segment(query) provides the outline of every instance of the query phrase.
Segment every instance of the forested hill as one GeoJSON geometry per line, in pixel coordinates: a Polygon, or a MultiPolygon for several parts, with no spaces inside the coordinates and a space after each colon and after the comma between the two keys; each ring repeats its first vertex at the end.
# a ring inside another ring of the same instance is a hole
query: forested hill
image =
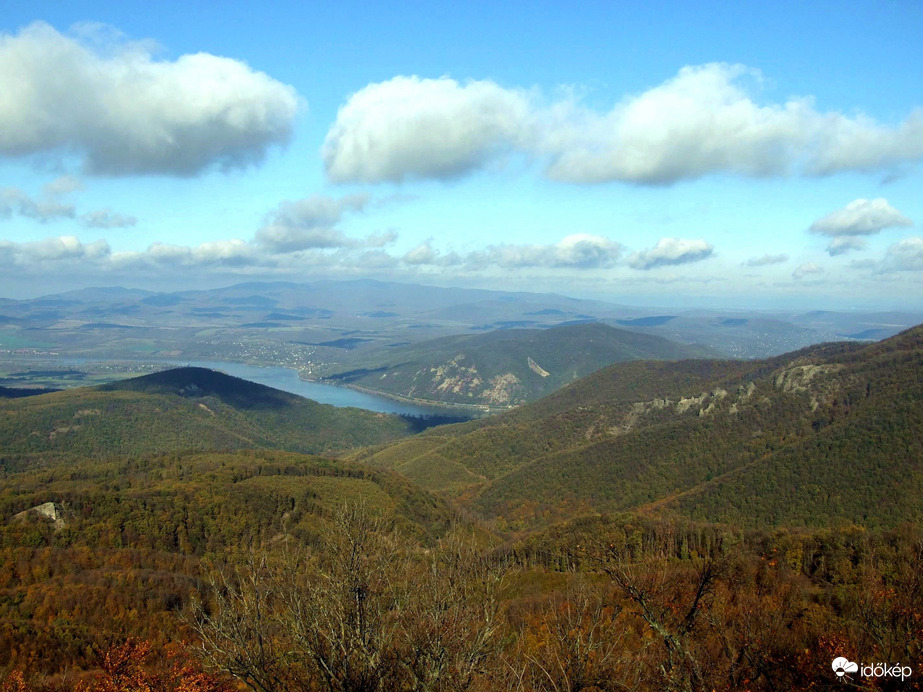
{"type": "Polygon", "coordinates": [[[407,346],[377,350],[351,360],[351,369],[326,373],[326,377],[337,382],[357,385],[389,394],[448,403],[504,407],[521,404],[547,395],[565,385],[613,363],[634,360],[669,360],[704,357],[715,354],[707,348],[680,344],[661,337],[614,328],[601,323],[580,323],[545,329],[502,329],[480,334],[445,337],[407,346]]]}
{"type": "Polygon", "coordinates": [[[98,391],[127,391],[151,394],[166,394],[192,398],[215,397],[229,406],[239,409],[270,408],[280,408],[297,404],[306,400],[296,395],[210,369],[198,367],[181,367],[147,375],[118,381],[97,387],[98,391]]]}
{"type": "Polygon", "coordinates": [[[396,416],[323,405],[301,397],[203,368],[180,368],[93,388],[81,388],[25,398],[0,400],[0,448],[5,456],[29,459],[48,454],[97,458],[123,454],[136,454],[200,450],[204,451],[252,448],[280,449],[310,453],[337,453],[350,448],[395,440],[411,433],[410,424],[396,416]]]}
{"type": "Polygon", "coordinates": [[[503,528],[530,529],[586,512],[634,510],[756,527],[787,525],[826,526],[853,523],[869,526],[892,526],[923,517],[923,329],[918,327],[868,347],[853,343],[826,344],[764,361],[696,361],[618,364],[591,375],[542,400],[494,418],[433,431],[365,455],[364,462],[394,468],[428,488],[450,495],[503,528]]]}
{"type": "Polygon", "coordinates": [[[0,399],[11,399],[29,397],[52,392],[58,390],[42,388],[11,388],[0,386],[0,399]]]}
{"type": "MultiPolygon", "coordinates": [[[[452,508],[395,473],[345,461],[294,452],[323,452],[330,455],[361,445],[380,444],[409,434],[409,423],[395,416],[329,406],[214,371],[197,368],[182,368],[101,386],[0,401],[0,566],[0,590],[0,690],[12,689],[3,680],[12,665],[40,675],[98,667],[102,651],[129,636],[145,638],[162,659],[188,635],[176,616],[201,596],[202,574],[209,562],[235,563],[268,546],[298,548],[318,544],[331,530],[332,518],[347,505],[358,507],[411,539],[431,544],[453,524],[452,508]]],[[[44,692],[76,689],[70,676],[59,687],[15,687],[44,692]]]]}

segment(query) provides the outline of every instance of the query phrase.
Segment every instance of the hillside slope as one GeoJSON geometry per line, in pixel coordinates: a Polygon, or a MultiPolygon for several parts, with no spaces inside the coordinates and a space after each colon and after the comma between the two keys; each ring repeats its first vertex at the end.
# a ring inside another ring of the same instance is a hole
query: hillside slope
{"type": "Polygon", "coordinates": [[[336,408],[204,368],[180,368],[93,388],[80,388],[21,399],[0,400],[0,449],[6,455],[44,455],[100,457],[115,455],[200,450],[230,450],[246,448],[269,448],[312,453],[335,453],[349,448],[395,440],[410,433],[409,425],[399,417],[359,410],[336,408]]]}
{"type": "Polygon", "coordinates": [[[186,610],[210,564],[243,561],[272,546],[317,544],[329,530],[331,517],[347,503],[358,505],[383,518],[403,534],[428,544],[442,536],[454,518],[448,506],[395,474],[339,461],[279,451],[246,450],[230,453],[146,454],[96,460],[71,458],[58,465],[51,459],[19,473],[0,468],[0,566],[0,660],[21,665],[29,659],[32,667],[43,674],[98,666],[99,652],[129,636],[146,639],[156,652],[188,636],[177,615],[186,610]],[[55,507],[55,522],[30,509],[43,505],[55,507]]]}
{"type": "Polygon", "coordinates": [[[583,513],[641,510],[654,513],[677,513],[699,519],[754,527],[784,524],[823,526],[853,522],[869,526],[889,526],[923,517],[923,328],[918,327],[866,348],[855,344],[827,344],[764,361],[687,361],[676,363],[626,363],[607,368],[540,401],[492,419],[443,429],[366,454],[365,462],[396,469],[427,488],[456,496],[459,501],[504,528],[527,529],[583,513]]]}
{"type": "Polygon", "coordinates": [[[709,356],[708,349],[679,344],[660,337],[613,328],[597,322],[544,329],[502,329],[480,334],[446,337],[417,344],[374,351],[353,362],[351,370],[327,372],[325,376],[335,382],[355,385],[393,395],[456,404],[470,404],[493,407],[509,407],[538,399],[573,381],[613,363],[632,360],[673,360],[709,356]]]}

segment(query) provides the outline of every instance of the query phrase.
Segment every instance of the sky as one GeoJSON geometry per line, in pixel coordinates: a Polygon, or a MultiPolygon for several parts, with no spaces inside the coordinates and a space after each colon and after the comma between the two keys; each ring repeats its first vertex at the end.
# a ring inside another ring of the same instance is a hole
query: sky
{"type": "Polygon", "coordinates": [[[0,297],[23,298],[83,287],[118,285],[163,291],[220,286],[247,281],[369,278],[416,283],[555,293],[632,305],[782,309],[923,309],[923,4],[916,0],[867,2],[543,3],[169,2],[11,1],[0,14],[0,297]]]}

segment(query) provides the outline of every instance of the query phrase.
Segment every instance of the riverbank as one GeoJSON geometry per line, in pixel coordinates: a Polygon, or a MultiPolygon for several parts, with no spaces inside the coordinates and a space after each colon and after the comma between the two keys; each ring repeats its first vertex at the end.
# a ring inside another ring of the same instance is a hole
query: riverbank
{"type": "Polygon", "coordinates": [[[480,414],[472,417],[482,417],[512,410],[514,406],[500,407],[492,407],[487,405],[475,404],[449,403],[414,397],[408,397],[349,383],[344,383],[322,378],[318,379],[306,377],[303,373],[299,373],[299,378],[303,381],[326,386],[332,386],[347,389],[368,395],[387,399],[408,405],[424,407],[446,412],[453,412],[471,414],[480,414]]]}

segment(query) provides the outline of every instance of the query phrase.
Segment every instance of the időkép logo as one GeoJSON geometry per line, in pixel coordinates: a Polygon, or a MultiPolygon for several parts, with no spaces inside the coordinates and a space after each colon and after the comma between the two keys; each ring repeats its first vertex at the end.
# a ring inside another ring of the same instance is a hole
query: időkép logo
{"type": "Polygon", "coordinates": [[[910,677],[913,671],[911,667],[900,664],[893,665],[886,663],[860,664],[851,661],[844,657],[836,657],[832,663],[832,667],[836,675],[841,678],[848,675],[857,673],[863,677],[890,677],[899,678],[903,681],[910,677]]]}

